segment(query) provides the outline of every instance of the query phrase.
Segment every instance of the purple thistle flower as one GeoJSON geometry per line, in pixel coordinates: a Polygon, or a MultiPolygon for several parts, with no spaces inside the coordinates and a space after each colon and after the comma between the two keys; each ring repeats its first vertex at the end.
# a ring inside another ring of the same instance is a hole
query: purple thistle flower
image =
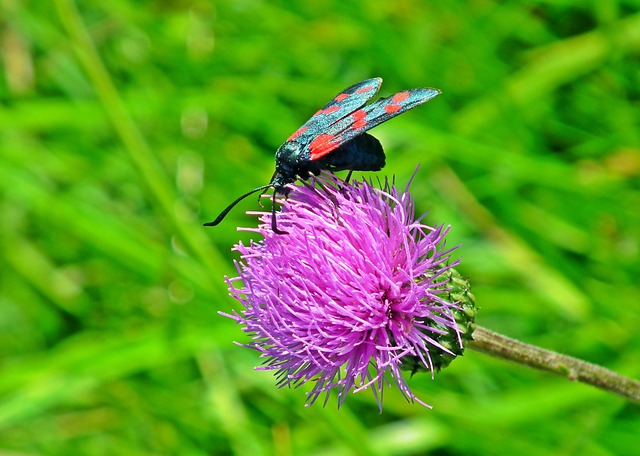
{"type": "Polygon", "coordinates": [[[243,325],[243,330],[252,335],[252,342],[245,346],[258,350],[266,361],[258,370],[277,370],[278,386],[292,385],[296,387],[310,380],[316,381],[308,395],[307,405],[313,404],[322,393],[326,393],[325,404],[332,388],[338,391],[338,406],[342,405],[351,389],[355,392],[371,388],[382,411],[382,389],[391,379],[408,399],[429,407],[412,393],[400,369],[406,355],[434,374],[433,355],[440,353],[454,354],[438,342],[438,336],[453,332],[462,346],[453,312],[457,308],[456,303],[447,302],[447,279],[442,275],[458,262],[449,263],[451,249],[445,251],[443,238],[450,228],[442,226],[431,227],[414,218],[414,202],[407,189],[400,193],[388,182],[380,189],[365,181],[349,184],[330,174],[326,173],[302,186],[291,185],[288,198],[282,200],[277,224],[289,234],[277,235],[271,229],[271,213],[260,212],[262,224],[256,229],[243,229],[261,234],[265,239],[247,246],[240,243],[233,248],[241,254],[241,261],[236,264],[239,276],[227,280],[232,296],[244,305],[242,313],[223,314],[243,325]]]}

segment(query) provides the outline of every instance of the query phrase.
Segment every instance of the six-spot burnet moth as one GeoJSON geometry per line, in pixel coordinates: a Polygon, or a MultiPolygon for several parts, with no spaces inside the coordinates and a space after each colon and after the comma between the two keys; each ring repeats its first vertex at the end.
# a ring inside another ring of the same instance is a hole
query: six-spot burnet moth
{"type": "Polygon", "coordinates": [[[385,166],[385,155],[378,139],[364,132],[402,113],[432,99],[441,93],[438,89],[428,88],[420,88],[403,91],[386,98],[381,98],[365,106],[367,102],[377,93],[382,82],[382,78],[373,78],[355,84],[338,94],[325,106],[317,112],[279,147],[275,156],[276,162],[275,171],[269,184],[258,187],[240,196],[221,212],[215,220],[203,225],[212,226],[218,225],[235,205],[251,194],[273,188],[272,213],[272,228],[275,233],[287,234],[277,228],[276,217],[276,194],[287,194],[288,190],[286,186],[298,179],[307,179],[311,174],[318,175],[323,170],[378,171],[385,166]]]}

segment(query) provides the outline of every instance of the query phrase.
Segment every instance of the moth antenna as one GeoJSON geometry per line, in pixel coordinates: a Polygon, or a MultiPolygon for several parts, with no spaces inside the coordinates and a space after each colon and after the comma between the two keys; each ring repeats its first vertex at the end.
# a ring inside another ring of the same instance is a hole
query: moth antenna
{"type": "Polygon", "coordinates": [[[226,216],[231,210],[235,206],[242,200],[250,195],[259,191],[265,190],[272,186],[272,183],[266,185],[258,187],[240,196],[235,200],[220,213],[216,219],[211,222],[205,223],[204,222],[203,226],[215,226],[219,224],[226,216]]]}

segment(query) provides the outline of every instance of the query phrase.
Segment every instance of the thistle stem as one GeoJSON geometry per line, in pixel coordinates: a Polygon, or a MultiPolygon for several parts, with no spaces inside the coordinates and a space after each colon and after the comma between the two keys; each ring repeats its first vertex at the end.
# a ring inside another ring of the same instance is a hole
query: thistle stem
{"type": "Polygon", "coordinates": [[[481,327],[476,327],[473,333],[473,340],[468,347],[477,351],[489,354],[562,376],[570,380],[583,382],[614,393],[640,404],[640,382],[623,376],[605,368],[569,356],[563,355],[512,339],[481,327]]]}

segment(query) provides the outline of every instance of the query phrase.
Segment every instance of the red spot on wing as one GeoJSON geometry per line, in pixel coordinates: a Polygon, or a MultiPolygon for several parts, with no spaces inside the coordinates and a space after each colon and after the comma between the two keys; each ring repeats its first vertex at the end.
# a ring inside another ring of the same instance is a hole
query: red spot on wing
{"type": "Polygon", "coordinates": [[[317,147],[321,144],[333,138],[335,136],[334,135],[326,133],[321,133],[323,134],[320,134],[315,138],[313,140],[309,145],[310,149],[317,147]]]}
{"type": "Polygon", "coordinates": [[[318,110],[312,117],[315,117],[321,115],[328,115],[341,109],[342,109],[339,105],[334,105],[327,108],[318,110]]]}
{"type": "Polygon", "coordinates": [[[291,141],[297,138],[298,137],[308,129],[308,127],[306,126],[304,126],[300,128],[289,137],[287,141],[291,141]]]}
{"type": "Polygon", "coordinates": [[[327,115],[340,110],[341,108],[340,106],[336,105],[334,105],[318,112],[321,113],[325,115],[327,115]]]}
{"type": "Polygon", "coordinates": [[[398,104],[389,104],[391,105],[386,105],[384,108],[385,112],[388,114],[394,113],[402,109],[402,106],[398,104]]]}
{"type": "Polygon", "coordinates": [[[365,93],[370,91],[374,89],[374,86],[367,86],[363,87],[354,92],[356,94],[365,93]]]}
{"type": "Polygon", "coordinates": [[[337,95],[334,100],[338,102],[342,101],[350,96],[350,94],[340,93],[342,94],[337,95]]]}
{"type": "Polygon", "coordinates": [[[309,144],[310,156],[310,160],[315,160],[320,158],[324,156],[336,148],[337,145],[331,141],[335,138],[335,135],[324,133],[319,135],[309,144]]]}
{"type": "Polygon", "coordinates": [[[361,109],[356,111],[351,114],[351,116],[354,122],[353,123],[352,128],[356,130],[359,130],[365,127],[367,123],[366,119],[367,113],[363,110],[361,109]]]}
{"type": "Polygon", "coordinates": [[[394,94],[391,99],[391,101],[395,103],[401,103],[407,99],[409,98],[410,94],[409,92],[405,91],[394,94]]]}

